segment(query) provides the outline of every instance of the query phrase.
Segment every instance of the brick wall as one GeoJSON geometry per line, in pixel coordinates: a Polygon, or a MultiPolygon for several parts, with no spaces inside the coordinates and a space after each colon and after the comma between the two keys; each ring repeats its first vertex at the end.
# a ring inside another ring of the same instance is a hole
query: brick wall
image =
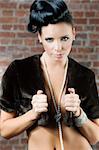
{"type": "MultiPolygon", "coordinates": [[[[28,21],[28,14],[30,5],[32,2],[32,0],[0,0],[0,80],[5,70],[10,63],[12,61],[17,58],[18,59],[30,56],[35,53],[39,53],[43,50],[39,43],[38,42],[36,35],[34,35],[30,33],[28,33],[26,29],[28,21]]],[[[73,50],[71,54],[71,56],[84,65],[92,69],[95,73],[97,86],[99,92],[99,1],[97,0],[67,0],[68,4],[69,7],[73,14],[75,20],[75,24],[77,33],[76,41],[74,44],[73,50]]],[[[25,133],[22,134],[8,141],[0,137],[0,150],[23,150],[27,149],[26,144],[27,142],[25,133]]],[[[97,150],[99,149],[99,146],[97,146],[97,150]]]]}

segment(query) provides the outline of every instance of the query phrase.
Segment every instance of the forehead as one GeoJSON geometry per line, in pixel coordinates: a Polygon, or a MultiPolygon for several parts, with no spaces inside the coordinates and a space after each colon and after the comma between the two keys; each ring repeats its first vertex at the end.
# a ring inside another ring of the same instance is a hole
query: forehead
{"type": "Polygon", "coordinates": [[[44,36],[57,36],[70,35],[72,34],[72,26],[69,24],[63,22],[63,23],[52,24],[48,24],[48,26],[43,26],[42,29],[42,33],[40,33],[44,36]]]}

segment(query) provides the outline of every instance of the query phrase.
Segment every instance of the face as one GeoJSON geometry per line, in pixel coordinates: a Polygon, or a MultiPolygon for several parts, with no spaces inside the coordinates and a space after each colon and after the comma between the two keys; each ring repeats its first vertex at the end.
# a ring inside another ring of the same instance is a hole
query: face
{"type": "Polygon", "coordinates": [[[66,59],[66,58],[69,54],[71,50],[73,40],[75,39],[75,29],[73,29],[71,25],[63,22],[64,23],[50,24],[47,26],[43,26],[41,32],[41,34],[38,33],[38,37],[41,44],[42,43],[44,49],[47,55],[50,59],[60,61],[64,59],[66,59]]]}

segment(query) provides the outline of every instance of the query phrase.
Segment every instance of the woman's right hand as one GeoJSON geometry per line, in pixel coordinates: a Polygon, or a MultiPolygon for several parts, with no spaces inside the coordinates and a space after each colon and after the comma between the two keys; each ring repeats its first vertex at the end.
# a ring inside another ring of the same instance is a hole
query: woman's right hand
{"type": "Polygon", "coordinates": [[[43,95],[43,91],[39,90],[38,89],[37,94],[36,94],[32,97],[32,101],[31,101],[33,108],[25,113],[26,114],[21,115],[17,117],[16,118],[16,113],[12,112],[8,112],[1,110],[1,116],[0,120],[1,126],[1,135],[6,138],[8,139],[21,133],[26,130],[26,129],[31,127],[35,121],[39,116],[42,112],[47,112],[48,108],[47,110],[48,105],[47,101],[47,97],[44,93],[43,95]]]}
{"type": "Polygon", "coordinates": [[[42,90],[38,90],[37,93],[38,94],[35,94],[32,98],[32,102],[31,102],[33,107],[33,111],[37,116],[37,117],[43,112],[47,112],[48,110],[47,96],[48,95],[43,94],[43,91],[42,90]]]}

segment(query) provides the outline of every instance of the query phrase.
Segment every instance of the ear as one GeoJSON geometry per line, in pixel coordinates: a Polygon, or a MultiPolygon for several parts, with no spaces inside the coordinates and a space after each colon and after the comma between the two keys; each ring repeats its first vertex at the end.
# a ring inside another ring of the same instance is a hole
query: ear
{"type": "Polygon", "coordinates": [[[76,31],[74,26],[72,30],[73,30],[73,40],[75,40],[76,35],[76,31]]]}
{"type": "Polygon", "coordinates": [[[40,43],[42,43],[41,36],[39,32],[38,33],[38,39],[40,43]]]}

